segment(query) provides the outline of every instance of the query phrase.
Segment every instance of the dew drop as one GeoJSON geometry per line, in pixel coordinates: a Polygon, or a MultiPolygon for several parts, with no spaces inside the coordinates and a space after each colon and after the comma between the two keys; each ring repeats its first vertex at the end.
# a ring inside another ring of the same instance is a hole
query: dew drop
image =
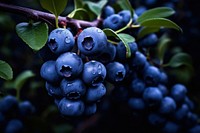
{"type": "Polygon", "coordinates": [[[66,44],[67,43],[70,43],[71,41],[69,37],[67,36],[65,39],[66,44]]]}
{"type": "Polygon", "coordinates": [[[98,74],[101,74],[102,70],[102,67],[99,63],[98,68],[97,72],[98,70],[98,74]]]}
{"type": "Polygon", "coordinates": [[[103,31],[99,29],[98,30],[97,28],[97,32],[100,33],[103,31]]]}

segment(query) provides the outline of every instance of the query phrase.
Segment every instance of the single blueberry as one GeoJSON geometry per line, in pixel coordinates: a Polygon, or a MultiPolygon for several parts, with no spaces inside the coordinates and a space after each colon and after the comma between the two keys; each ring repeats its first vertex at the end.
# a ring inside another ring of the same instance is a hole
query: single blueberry
{"type": "Polygon", "coordinates": [[[135,13],[139,16],[143,14],[147,9],[145,6],[140,6],[135,9],[135,13]]]}
{"type": "Polygon", "coordinates": [[[56,54],[60,54],[62,53],[71,51],[75,43],[74,37],[73,36],[71,32],[67,29],[62,28],[58,28],[54,30],[50,33],[50,34],[48,38],[48,42],[47,43],[51,51],[56,54]]]}
{"type": "Polygon", "coordinates": [[[83,69],[83,64],[82,59],[75,53],[71,52],[67,52],[63,54],[62,54],[57,58],[56,62],[55,66],[56,64],[56,70],[59,75],[66,78],[71,79],[75,78],[76,77],[80,74],[81,74],[81,73],[83,69]]]}
{"type": "Polygon", "coordinates": [[[134,95],[138,95],[138,96],[142,95],[144,90],[145,90],[145,83],[143,82],[144,81],[138,78],[136,78],[133,80],[132,81],[129,87],[133,93],[134,95]]]}
{"type": "Polygon", "coordinates": [[[108,81],[114,83],[123,81],[123,78],[124,80],[126,74],[126,70],[123,64],[122,64],[118,62],[110,62],[110,63],[106,65],[107,75],[106,77],[108,81]]]}
{"type": "Polygon", "coordinates": [[[112,15],[115,14],[115,11],[112,6],[107,5],[107,6],[104,7],[102,12],[102,16],[100,17],[104,18],[108,18],[107,17],[112,15]]]}
{"type": "Polygon", "coordinates": [[[86,95],[86,101],[89,102],[96,102],[102,98],[106,93],[106,89],[104,85],[102,83],[97,86],[91,87],[90,86],[87,90],[86,95]]]}
{"type": "Polygon", "coordinates": [[[91,27],[84,29],[79,35],[77,39],[78,48],[82,54],[89,56],[95,56],[93,55],[97,56],[100,55],[105,48],[107,44],[107,37],[102,30],[96,27],[91,27]]]}
{"type": "Polygon", "coordinates": [[[78,99],[85,94],[86,90],[86,88],[82,80],[78,79],[71,80],[63,79],[61,82],[60,86],[64,96],[69,99],[78,99]]]}
{"type": "Polygon", "coordinates": [[[171,121],[167,121],[162,129],[163,132],[166,133],[178,133],[180,129],[180,125],[179,125],[176,123],[171,121]]]}
{"type": "Polygon", "coordinates": [[[135,71],[139,71],[143,70],[147,62],[147,60],[145,56],[143,56],[145,55],[140,52],[138,50],[135,54],[135,56],[131,57],[130,65],[135,71]]]}
{"type": "Polygon", "coordinates": [[[5,113],[7,113],[11,112],[16,111],[18,107],[18,101],[17,100],[14,96],[8,95],[4,97],[0,102],[0,112],[5,113]]]}
{"type": "Polygon", "coordinates": [[[58,108],[61,114],[65,116],[79,116],[83,114],[84,112],[85,106],[83,102],[84,101],[78,100],[68,100],[68,99],[64,97],[63,100],[62,98],[58,105],[58,108]]]}
{"type": "Polygon", "coordinates": [[[84,64],[82,75],[82,79],[86,84],[94,86],[97,86],[103,82],[106,76],[106,72],[107,74],[105,66],[100,62],[93,60],[91,61],[90,61],[84,64]]]}
{"type": "Polygon", "coordinates": [[[133,97],[129,99],[128,102],[129,107],[134,110],[141,111],[143,110],[144,112],[145,108],[145,103],[143,99],[141,98],[135,98],[133,97]]]}
{"type": "Polygon", "coordinates": [[[56,70],[55,64],[56,62],[51,60],[50,61],[46,61],[41,67],[40,72],[41,77],[47,81],[48,82],[53,83],[55,84],[61,80],[61,78],[58,74],[56,70]]]}
{"type": "Polygon", "coordinates": [[[29,102],[31,101],[24,101],[20,103],[19,104],[19,111],[21,116],[28,116],[32,114],[33,112],[34,114],[35,108],[32,104],[32,103],[29,102]]]}
{"type": "Polygon", "coordinates": [[[124,25],[127,25],[129,22],[131,18],[131,12],[128,10],[123,10],[118,13],[121,17],[122,17],[124,25]]]}
{"type": "Polygon", "coordinates": [[[176,102],[180,102],[184,101],[185,97],[186,97],[187,89],[184,85],[180,84],[174,84],[176,85],[172,86],[171,91],[171,95],[174,99],[176,102]]]}
{"type": "Polygon", "coordinates": [[[159,112],[162,114],[169,114],[173,113],[176,109],[176,104],[174,100],[175,99],[173,99],[170,97],[167,96],[162,99],[159,109],[159,112]]]}
{"type": "Polygon", "coordinates": [[[156,34],[152,33],[153,34],[150,34],[144,37],[138,41],[138,45],[141,47],[155,47],[158,41],[158,38],[156,34]]]}
{"type": "Polygon", "coordinates": [[[115,31],[123,27],[124,25],[125,27],[123,20],[123,18],[118,14],[114,14],[106,18],[103,22],[103,27],[105,28],[109,28],[115,31]]]}
{"type": "Polygon", "coordinates": [[[23,128],[23,124],[21,120],[15,119],[11,119],[13,120],[10,120],[5,128],[5,129],[4,133],[21,133],[23,128]]]}

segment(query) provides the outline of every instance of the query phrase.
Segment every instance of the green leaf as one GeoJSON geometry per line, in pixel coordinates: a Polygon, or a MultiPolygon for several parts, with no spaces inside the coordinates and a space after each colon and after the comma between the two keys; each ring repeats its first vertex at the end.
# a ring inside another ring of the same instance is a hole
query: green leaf
{"type": "Polygon", "coordinates": [[[131,16],[133,16],[134,12],[134,11],[129,1],[130,0],[118,0],[117,3],[123,10],[127,10],[131,11],[131,16]]]}
{"type": "Polygon", "coordinates": [[[174,14],[175,12],[172,8],[166,7],[159,7],[155,8],[145,11],[142,15],[138,17],[137,22],[141,23],[142,22],[148,19],[155,18],[159,18],[168,17],[174,14]]]}
{"type": "Polygon", "coordinates": [[[192,60],[191,56],[185,53],[179,53],[175,54],[170,60],[169,63],[168,63],[164,66],[169,66],[175,68],[182,66],[190,66],[191,68],[192,64],[192,60]]]}
{"type": "Polygon", "coordinates": [[[141,26],[143,26],[155,28],[163,28],[161,27],[166,28],[170,28],[175,29],[181,32],[182,32],[182,29],[175,23],[168,19],[164,18],[150,18],[152,19],[148,19],[140,23],[141,26]]]}
{"type": "Polygon", "coordinates": [[[74,3],[75,9],[82,8],[83,6],[83,1],[81,0],[74,0],[74,3]]]}
{"type": "Polygon", "coordinates": [[[11,80],[13,77],[13,73],[12,69],[10,65],[4,61],[0,60],[0,77],[6,80],[11,80]]]}
{"type": "Polygon", "coordinates": [[[19,89],[21,89],[27,80],[32,77],[36,75],[32,72],[33,71],[28,70],[21,73],[21,74],[17,76],[14,82],[14,88],[19,89]]]}
{"type": "Polygon", "coordinates": [[[106,28],[107,29],[103,29],[104,32],[108,38],[111,37],[113,37],[122,41],[126,48],[126,52],[127,50],[126,55],[127,58],[131,57],[131,53],[130,48],[128,44],[128,43],[136,41],[134,40],[136,39],[128,34],[120,33],[118,34],[114,31],[110,29],[106,28]]]}
{"type": "Polygon", "coordinates": [[[68,17],[71,18],[82,20],[89,20],[90,16],[88,14],[87,10],[86,10],[82,8],[77,8],[79,9],[76,9],[69,14],[68,17]]]}
{"type": "Polygon", "coordinates": [[[163,62],[164,56],[166,51],[167,51],[169,44],[171,41],[171,40],[165,33],[159,40],[157,47],[157,57],[159,58],[160,62],[161,65],[163,62]]]}
{"type": "Polygon", "coordinates": [[[54,14],[56,15],[54,16],[59,16],[64,10],[68,2],[68,0],[40,0],[40,2],[43,8],[54,14]]]}
{"type": "Polygon", "coordinates": [[[100,1],[96,3],[97,2],[93,2],[87,1],[84,3],[87,4],[90,10],[98,16],[100,16],[101,12],[103,8],[106,4],[108,1],[106,0],[100,0],[100,1]]]}
{"type": "Polygon", "coordinates": [[[48,38],[48,27],[46,23],[38,22],[30,24],[28,23],[22,22],[24,23],[20,23],[16,25],[16,31],[19,37],[27,44],[28,44],[28,46],[34,50],[36,50],[36,51],[41,49],[45,44],[48,38]]]}
{"type": "Polygon", "coordinates": [[[159,27],[143,27],[139,32],[137,36],[138,39],[140,39],[149,34],[152,33],[158,32],[160,29],[159,27]]]}

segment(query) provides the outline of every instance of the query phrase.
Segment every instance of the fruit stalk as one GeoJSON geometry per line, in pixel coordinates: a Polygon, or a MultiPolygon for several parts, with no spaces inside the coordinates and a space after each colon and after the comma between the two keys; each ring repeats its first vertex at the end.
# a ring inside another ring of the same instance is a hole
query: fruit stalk
{"type": "MultiPolygon", "coordinates": [[[[13,5],[11,5],[0,2],[0,10],[13,13],[16,14],[22,15],[27,17],[33,20],[38,21],[42,21],[55,26],[55,15],[50,13],[40,11],[24,7],[13,5]]],[[[68,25],[70,27],[76,27],[78,29],[89,27],[99,27],[101,25],[102,21],[101,19],[98,19],[91,22],[87,21],[74,19],[62,16],[59,16],[58,18],[58,22],[61,26],[64,23],[68,25]]]]}

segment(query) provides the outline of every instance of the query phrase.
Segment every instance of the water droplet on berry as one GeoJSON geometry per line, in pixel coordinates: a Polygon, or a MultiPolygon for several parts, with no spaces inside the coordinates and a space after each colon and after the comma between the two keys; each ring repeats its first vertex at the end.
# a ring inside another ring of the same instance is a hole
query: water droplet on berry
{"type": "Polygon", "coordinates": [[[97,32],[100,33],[103,31],[99,29],[98,30],[97,28],[97,32]]]}
{"type": "Polygon", "coordinates": [[[98,74],[101,74],[102,70],[102,67],[99,63],[98,68],[98,74]]]}
{"type": "Polygon", "coordinates": [[[70,43],[71,41],[68,35],[65,39],[66,44],[67,43],[70,43]]]}
{"type": "Polygon", "coordinates": [[[73,86],[73,84],[71,83],[67,83],[67,87],[73,86]]]}

